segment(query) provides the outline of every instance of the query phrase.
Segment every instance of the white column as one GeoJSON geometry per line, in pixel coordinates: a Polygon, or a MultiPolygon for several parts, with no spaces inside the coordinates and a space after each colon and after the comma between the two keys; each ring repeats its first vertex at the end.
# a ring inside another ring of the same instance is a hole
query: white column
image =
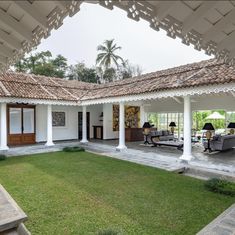
{"type": "Polygon", "coordinates": [[[119,105],[119,144],[116,148],[116,150],[120,150],[119,151],[123,150],[127,148],[125,144],[125,117],[124,102],[120,102],[119,105]]]}
{"type": "Polygon", "coordinates": [[[145,108],[143,104],[140,106],[140,126],[142,127],[145,122],[147,122],[147,111],[146,113],[145,108]]]}
{"type": "Polygon", "coordinates": [[[48,146],[53,146],[54,144],[52,138],[52,107],[51,105],[47,105],[47,141],[45,145],[48,146]]]}
{"type": "Polygon", "coordinates": [[[7,145],[7,123],[6,114],[7,116],[6,109],[6,103],[1,103],[0,108],[0,113],[1,111],[0,118],[0,122],[1,134],[0,138],[1,136],[0,143],[0,150],[7,150],[9,149],[7,145]]]}
{"type": "Polygon", "coordinates": [[[83,143],[87,143],[88,142],[87,137],[87,118],[86,114],[87,116],[86,112],[87,114],[86,110],[86,106],[81,107],[83,108],[82,119],[82,140],[79,142],[83,143]]]}
{"type": "Polygon", "coordinates": [[[190,96],[185,96],[184,99],[184,140],[183,155],[179,158],[182,160],[189,161],[193,159],[192,152],[191,134],[192,122],[191,117],[192,119],[191,104],[190,96]]]}

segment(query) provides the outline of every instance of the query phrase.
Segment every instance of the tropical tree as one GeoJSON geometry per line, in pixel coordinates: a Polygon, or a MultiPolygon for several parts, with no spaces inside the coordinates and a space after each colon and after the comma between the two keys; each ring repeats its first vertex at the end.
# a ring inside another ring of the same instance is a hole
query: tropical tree
{"type": "Polygon", "coordinates": [[[77,64],[69,66],[68,70],[68,74],[67,76],[69,80],[75,80],[87,82],[92,83],[97,83],[98,81],[98,80],[95,68],[87,68],[85,64],[86,63],[80,62],[77,64]]]}
{"type": "Polygon", "coordinates": [[[41,51],[43,52],[33,53],[31,54],[17,62],[14,66],[14,69],[19,72],[25,72],[33,74],[43,75],[53,77],[57,77],[64,78],[66,74],[67,66],[67,59],[61,55],[56,55],[58,56],[54,59],[53,60],[52,55],[50,51],[41,51]]]}
{"type": "Polygon", "coordinates": [[[98,46],[97,49],[98,53],[99,52],[96,59],[96,65],[100,65],[99,66],[104,68],[105,69],[110,68],[113,63],[118,67],[119,66],[119,62],[120,60],[123,64],[124,62],[123,58],[116,54],[116,51],[121,49],[122,48],[115,43],[114,44],[114,39],[110,39],[112,40],[105,40],[103,44],[98,46]]]}

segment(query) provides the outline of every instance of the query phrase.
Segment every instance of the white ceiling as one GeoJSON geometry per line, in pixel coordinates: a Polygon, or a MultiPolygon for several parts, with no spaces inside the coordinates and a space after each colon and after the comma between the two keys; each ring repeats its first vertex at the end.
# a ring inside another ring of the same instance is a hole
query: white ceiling
{"type": "MultiPolygon", "coordinates": [[[[162,29],[166,31],[168,36],[173,38],[180,37],[185,45],[193,44],[196,50],[204,50],[207,54],[212,55],[219,59],[224,59],[224,61],[235,65],[235,1],[137,1],[103,0],[100,1],[85,1],[92,3],[97,3],[102,6],[112,10],[115,6],[126,11],[128,17],[134,20],[144,19],[149,22],[151,27],[155,30],[162,29]]],[[[4,71],[6,69],[34,47],[38,45],[42,38],[47,38],[50,34],[50,30],[59,28],[63,23],[64,18],[68,16],[72,16],[78,12],[79,8],[83,1],[36,1],[30,0],[20,1],[0,1],[0,70],[4,71]]]]}

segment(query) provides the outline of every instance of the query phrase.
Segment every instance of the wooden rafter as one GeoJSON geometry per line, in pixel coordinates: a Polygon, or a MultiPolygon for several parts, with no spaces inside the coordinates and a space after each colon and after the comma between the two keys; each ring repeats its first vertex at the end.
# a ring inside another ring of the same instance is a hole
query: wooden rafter
{"type": "Polygon", "coordinates": [[[48,26],[46,17],[44,17],[40,14],[38,9],[32,4],[27,1],[14,1],[15,6],[16,5],[28,15],[34,19],[43,29],[46,29],[47,27],[48,26]]]}

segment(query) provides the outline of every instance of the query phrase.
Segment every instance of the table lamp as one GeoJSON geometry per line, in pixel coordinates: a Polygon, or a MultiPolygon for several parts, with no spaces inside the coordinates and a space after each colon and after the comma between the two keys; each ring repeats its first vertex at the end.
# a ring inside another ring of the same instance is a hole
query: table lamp
{"type": "Polygon", "coordinates": [[[149,144],[148,139],[147,141],[147,136],[148,136],[150,132],[150,128],[151,128],[154,126],[152,125],[148,122],[145,122],[142,128],[143,128],[143,135],[144,133],[145,140],[144,144],[149,144]]]}
{"type": "Polygon", "coordinates": [[[234,135],[235,123],[235,122],[230,122],[227,127],[228,128],[230,129],[230,134],[233,135],[234,135]]]}
{"type": "Polygon", "coordinates": [[[176,126],[175,122],[170,122],[169,127],[171,127],[171,133],[174,134],[174,129],[176,126]]]}
{"type": "Polygon", "coordinates": [[[205,126],[204,124],[203,130],[204,130],[208,131],[206,133],[206,138],[208,142],[207,148],[205,148],[204,152],[206,152],[208,150],[210,152],[212,151],[210,147],[210,141],[212,134],[211,130],[212,131],[215,130],[212,124],[210,123],[205,123],[205,126]]]}

